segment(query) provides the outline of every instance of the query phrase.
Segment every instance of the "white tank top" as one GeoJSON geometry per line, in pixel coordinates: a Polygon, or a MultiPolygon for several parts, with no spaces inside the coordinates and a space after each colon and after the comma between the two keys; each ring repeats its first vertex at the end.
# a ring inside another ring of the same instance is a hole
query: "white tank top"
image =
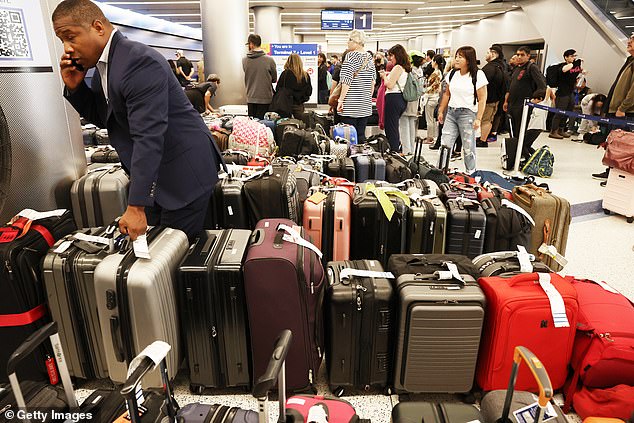
{"type": "Polygon", "coordinates": [[[408,74],[404,69],[401,75],[398,80],[398,83],[394,85],[391,89],[386,89],[386,94],[393,93],[401,93],[405,86],[407,80],[408,74]]]}

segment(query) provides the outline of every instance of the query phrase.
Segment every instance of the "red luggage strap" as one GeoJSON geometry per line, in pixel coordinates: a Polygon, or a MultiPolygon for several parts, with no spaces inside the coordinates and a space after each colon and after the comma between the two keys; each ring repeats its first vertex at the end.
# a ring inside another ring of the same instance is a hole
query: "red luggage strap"
{"type": "Polygon", "coordinates": [[[19,217],[15,216],[8,224],[8,226],[0,228],[0,243],[6,243],[11,242],[23,236],[31,229],[37,231],[44,239],[50,248],[56,243],[54,238],[47,228],[41,225],[32,225],[33,221],[24,217],[19,217]]]}
{"type": "Polygon", "coordinates": [[[8,327],[25,326],[30,324],[42,318],[46,315],[47,311],[45,304],[41,304],[36,307],[24,313],[0,315],[0,327],[8,327]]]}

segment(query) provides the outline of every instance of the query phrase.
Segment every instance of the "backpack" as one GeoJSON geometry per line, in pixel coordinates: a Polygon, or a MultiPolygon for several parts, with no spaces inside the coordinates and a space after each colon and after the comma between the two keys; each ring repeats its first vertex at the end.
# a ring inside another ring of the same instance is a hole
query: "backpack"
{"type": "Polygon", "coordinates": [[[522,172],[527,174],[546,178],[552,176],[554,163],[554,155],[546,144],[540,148],[531,156],[522,169],[522,172]]]}
{"type": "MultiPolygon", "coordinates": [[[[477,72],[475,75],[471,75],[473,85],[474,89],[474,97],[473,104],[476,105],[477,103],[477,87],[476,89],[477,81],[477,72]]],[[[449,75],[449,82],[450,82],[457,70],[458,69],[452,69],[449,75]]]]}
{"type": "Polygon", "coordinates": [[[419,98],[419,92],[421,89],[419,86],[419,82],[417,78],[409,71],[405,85],[401,88],[404,99],[408,102],[417,101],[419,98]]]}
{"type": "Polygon", "coordinates": [[[559,77],[562,66],[559,62],[558,64],[554,64],[549,66],[546,70],[546,81],[548,86],[552,88],[558,87],[559,81],[559,77]]]}

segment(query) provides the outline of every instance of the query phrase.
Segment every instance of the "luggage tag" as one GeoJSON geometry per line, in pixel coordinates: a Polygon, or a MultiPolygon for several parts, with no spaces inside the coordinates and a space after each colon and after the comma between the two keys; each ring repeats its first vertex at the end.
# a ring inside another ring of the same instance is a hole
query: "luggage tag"
{"type": "MultiPolygon", "coordinates": [[[[519,261],[520,265],[520,272],[525,273],[533,273],[533,266],[531,262],[531,255],[527,251],[525,247],[521,245],[517,245],[518,250],[517,257],[519,261]]],[[[534,255],[533,258],[534,260],[534,255]]]]}
{"type": "MultiPolygon", "coordinates": [[[[450,280],[455,279],[459,281],[463,285],[467,284],[466,283],[459,272],[456,264],[449,262],[445,262],[444,265],[449,269],[446,271],[443,270],[434,272],[433,274],[438,277],[439,280],[450,280]]],[[[450,289],[462,289],[459,287],[447,288],[450,289]]]]}
{"type": "MultiPolygon", "coordinates": [[[[517,423],[534,423],[537,411],[540,407],[538,402],[535,402],[519,409],[513,412],[513,414],[517,423]]],[[[544,422],[557,417],[557,413],[551,403],[548,403],[546,407],[543,411],[543,417],[542,421],[544,422]]]]}
{"type": "Polygon", "coordinates": [[[514,203],[513,203],[507,199],[502,199],[501,204],[501,205],[514,210],[526,217],[531,223],[534,227],[535,226],[535,222],[528,212],[521,207],[514,203]]]}
{"type": "Polygon", "coordinates": [[[547,245],[544,243],[539,247],[538,252],[539,252],[548,256],[555,260],[560,266],[564,267],[568,264],[568,260],[563,256],[559,254],[555,246],[551,245],[547,245]]]}
{"type": "Polygon", "coordinates": [[[294,243],[301,246],[309,249],[315,253],[321,261],[323,254],[315,245],[304,239],[298,231],[288,226],[280,223],[277,227],[277,230],[282,230],[286,232],[282,239],[285,241],[294,243]]]}
{"type": "Polygon", "coordinates": [[[547,295],[549,300],[554,327],[559,328],[570,327],[566,312],[564,301],[561,295],[551,282],[551,275],[547,273],[539,273],[538,276],[540,285],[547,295]]]}
{"type": "Polygon", "coordinates": [[[53,217],[60,217],[68,210],[64,209],[58,209],[50,211],[44,212],[40,212],[30,209],[24,209],[15,216],[18,216],[26,218],[30,220],[36,220],[48,218],[53,217]]]}
{"type": "Polygon", "coordinates": [[[327,199],[327,195],[320,191],[319,190],[305,200],[309,201],[314,204],[318,205],[322,202],[327,199]]]}
{"type": "Polygon", "coordinates": [[[133,247],[134,253],[137,258],[151,259],[148,246],[146,234],[139,235],[136,240],[133,241],[133,247]]]}
{"type": "Polygon", "coordinates": [[[349,268],[345,268],[340,271],[339,277],[341,283],[345,279],[350,279],[351,276],[370,278],[395,279],[394,275],[390,272],[382,272],[369,270],[365,270],[349,268]]]}

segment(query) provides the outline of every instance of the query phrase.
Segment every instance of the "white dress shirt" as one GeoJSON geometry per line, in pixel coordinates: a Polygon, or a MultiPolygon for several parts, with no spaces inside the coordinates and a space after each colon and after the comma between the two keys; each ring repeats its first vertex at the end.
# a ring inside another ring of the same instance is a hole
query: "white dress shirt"
{"type": "Polygon", "coordinates": [[[96,65],[97,68],[100,74],[102,89],[107,102],[108,100],[108,87],[107,80],[108,64],[108,60],[112,39],[116,31],[118,29],[114,28],[106,45],[96,65]]]}

